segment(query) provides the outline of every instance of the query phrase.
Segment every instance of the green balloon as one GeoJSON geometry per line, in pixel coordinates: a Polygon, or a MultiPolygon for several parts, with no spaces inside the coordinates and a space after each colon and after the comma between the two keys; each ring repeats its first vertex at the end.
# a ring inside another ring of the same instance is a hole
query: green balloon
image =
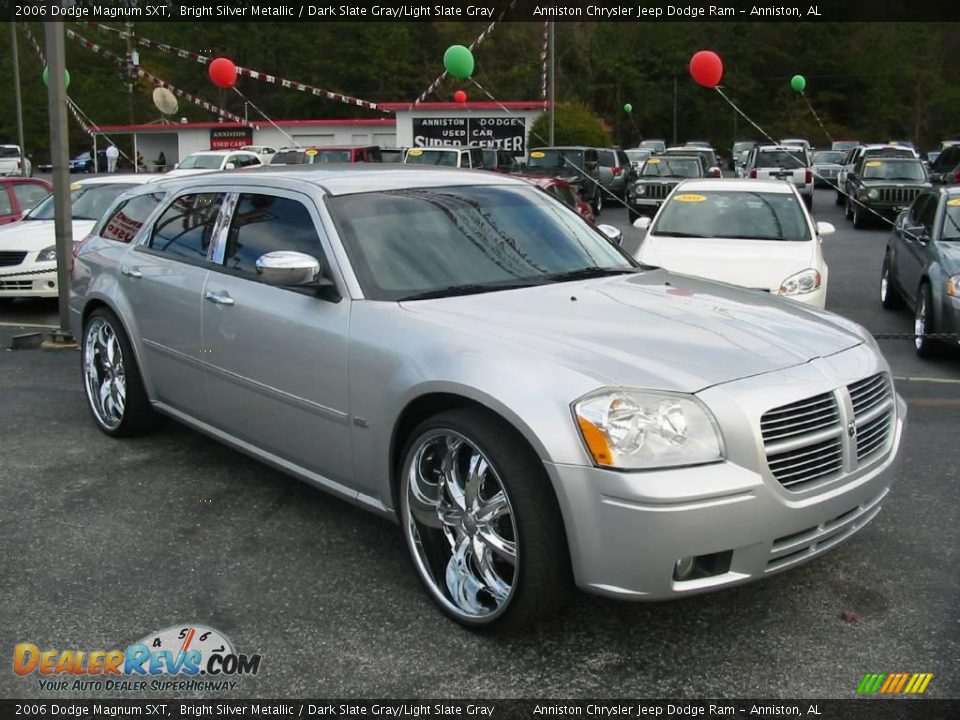
{"type": "Polygon", "coordinates": [[[475,65],[473,54],[469,48],[461,45],[452,45],[445,52],[443,58],[444,66],[448,74],[453,77],[459,79],[468,79],[473,73],[475,65]]]}
{"type": "Polygon", "coordinates": [[[790,83],[791,88],[797,92],[801,94],[804,90],[806,85],[806,79],[801,75],[796,75],[791,78],[790,83]]]}
{"type": "Polygon", "coordinates": [[[623,108],[626,113],[632,113],[633,109],[633,107],[631,103],[628,103],[624,104],[623,108]]]}
{"type": "MultiPolygon", "coordinates": [[[[45,85],[49,87],[49,68],[45,66],[42,73],[42,78],[45,85]]],[[[71,80],[69,71],[65,69],[64,71],[65,75],[65,87],[69,87],[71,80]]]]}

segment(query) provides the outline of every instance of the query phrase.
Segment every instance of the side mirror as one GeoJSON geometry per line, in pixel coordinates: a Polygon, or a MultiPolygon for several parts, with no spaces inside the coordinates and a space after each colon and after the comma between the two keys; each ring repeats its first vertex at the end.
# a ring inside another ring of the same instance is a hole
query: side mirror
{"type": "Polygon", "coordinates": [[[584,168],[588,173],[592,173],[598,170],[599,166],[599,161],[588,161],[584,163],[584,168]]]}
{"type": "Polygon", "coordinates": [[[173,169],[178,169],[180,167],[180,163],[179,162],[174,164],[173,169]]]}
{"type": "Polygon", "coordinates": [[[224,167],[225,170],[232,170],[236,168],[236,164],[233,162],[227,162],[224,167]]]}
{"type": "Polygon", "coordinates": [[[916,225],[912,226],[903,226],[903,233],[911,239],[914,239],[922,243],[926,242],[928,238],[925,226],[921,225],[916,225]]]}
{"type": "Polygon", "coordinates": [[[321,276],[321,264],[315,257],[294,251],[273,251],[260,256],[255,263],[259,280],[268,285],[289,287],[294,286],[308,286],[321,287],[333,285],[331,280],[321,276]]]}
{"type": "Polygon", "coordinates": [[[831,223],[823,221],[818,221],[816,224],[817,234],[821,236],[827,235],[831,234],[835,232],[835,226],[831,223]]]}
{"type": "Polygon", "coordinates": [[[622,243],[622,232],[614,226],[607,224],[598,224],[597,228],[612,244],[619,245],[622,243]]]}
{"type": "Polygon", "coordinates": [[[646,230],[650,228],[651,222],[651,218],[644,216],[639,216],[633,223],[634,227],[640,230],[646,230]]]}

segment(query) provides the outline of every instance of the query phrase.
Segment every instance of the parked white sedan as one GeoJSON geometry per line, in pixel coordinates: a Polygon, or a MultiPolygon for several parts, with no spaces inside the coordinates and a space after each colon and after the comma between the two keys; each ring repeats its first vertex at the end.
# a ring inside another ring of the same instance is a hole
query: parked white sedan
{"type": "Polygon", "coordinates": [[[794,187],[785,182],[736,179],[714,179],[682,181],[672,192],[653,219],[641,217],[633,225],[648,232],[637,253],[637,258],[645,264],[659,266],[673,272],[703,277],[786,297],[821,308],[825,306],[828,272],[821,245],[821,236],[834,232],[831,223],[814,222],[794,187]]]}
{"type": "MultiPolygon", "coordinates": [[[[22,221],[0,228],[0,300],[18,297],[58,297],[54,208],[54,196],[51,195],[30,211],[22,221]]],[[[141,173],[125,175],[114,174],[85,179],[71,185],[72,232],[74,242],[78,242],[88,235],[105,210],[123,193],[134,186],[161,179],[165,176],[141,173]]]]}

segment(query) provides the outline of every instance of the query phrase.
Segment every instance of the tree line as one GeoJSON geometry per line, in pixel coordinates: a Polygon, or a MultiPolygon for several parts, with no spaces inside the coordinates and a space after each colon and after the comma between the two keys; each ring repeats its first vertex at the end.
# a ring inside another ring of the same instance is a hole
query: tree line
{"type": "MultiPolygon", "coordinates": [[[[760,139],[758,131],[732,109],[716,91],[697,86],[686,69],[694,51],[711,48],[725,60],[724,91],[754,122],[774,137],[807,137],[818,146],[828,144],[828,137],[868,140],[910,139],[923,149],[935,147],[941,139],[960,137],[960,88],[955,67],[960,53],[960,23],[599,23],[557,22],[557,99],[581,101],[607,124],[614,142],[628,147],[643,137],[673,139],[675,117],[678,140],[703,139],[727,149],[735,137],[760,139]],[[797,73],[807,77],[806,98],[824,123],[824,131],[788,80],[797,73]]],[[[135,34],[209,56],[224,55],[244,66],[376,102],[415,100],[442,70],[442,52],[453,43],[469,44],[487,24],[458,22],[206,23],[136,22],[135,34]]],[[[72,77],[68,93],[93,121],[101,125],[153,122],[161,117],[151,101],[151,83],[130,80],[119,66],[67,39],[67,65],[72,77]]],[[[476,50],[476,78],[497,100],[540,99],[543,23],[500,23],[476,50]]],[[[237,88],[273,119],[380,117],[384,115],[242,77],[237,88]]],[[[263,120],[238,94],[214,87],[201,64],[148,48],[137,47],[142,68],[235,114],[263,120]]],[[[39,162],[49,157],[46,96],[41,63],[21,32],[18,39],[27,151],[39,162]]],[[[7,28],[0,45],[0,142],[16,142],[11,45],[7,28]]],[[[122,56],[127,51],[124,39],[75,22],[66,26],[122,56]]],[[[471,82],[447,79],[428,100],[450,100],[455,89],[464,89],[472,101],[489,99],[471,82]]],[[[177,115],[191,121],[214,120],[211,114],[182,100],[177,115]]],[[[88,150],[89,141],[71,120],[71,150],[88,150]]],[[[43,41],[43,24],[29,23],[34,36],[43,41]]]]}

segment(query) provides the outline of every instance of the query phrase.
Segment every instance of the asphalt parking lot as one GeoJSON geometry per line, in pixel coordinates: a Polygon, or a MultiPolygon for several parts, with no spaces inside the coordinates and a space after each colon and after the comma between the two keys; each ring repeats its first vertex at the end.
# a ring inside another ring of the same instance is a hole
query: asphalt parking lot
{"type": "MultiPolygon", "coordinates": [[[[260,674],[242,681],[229,697],[781,697],[852,697],[865,672],[933,672],[927,697],[960,698],[956,560],[960,543],[956,422],[960,414],[960,352],[935,361],[919,360],[909,340],[881,340],[910,411],[902,475],[877,520],[849,541],[817,561],[752,585],[669,603],[626,604],[580,595],[562,615],[513,635],[475,635],[444,619],[421,589],[412,571],[397,527],[289,478],[172,422],[151,437],[113,442],[96,429],[83,402],[76,351],[0,351],[0,498],[0,588],[0,649],[28,641],[49,649],[108,649],[125,646],[156,630],[195,621],[224,631],[242,652],[262,654],[260,674]]],[[[824,244],[830,269],[828,307],[879,333],[912,332],[912,315],[882,310],[878,289],[885,230],[854,231],[825,191],[817,191],[815,215],[838,226],[824,244]]],[[[0,309],[0,349],[29,324],[56,324],[56,304],[18,302],[0,309]]],[[[0,697],[83,697],[83,693],[40,691],[35,676],[23,678],[0,671],[0,697]]],[[[625,229],[625,247],[634,250],[641,237],[626,222],[625,210],[607,210],[602,219],[625,229]]]]}

